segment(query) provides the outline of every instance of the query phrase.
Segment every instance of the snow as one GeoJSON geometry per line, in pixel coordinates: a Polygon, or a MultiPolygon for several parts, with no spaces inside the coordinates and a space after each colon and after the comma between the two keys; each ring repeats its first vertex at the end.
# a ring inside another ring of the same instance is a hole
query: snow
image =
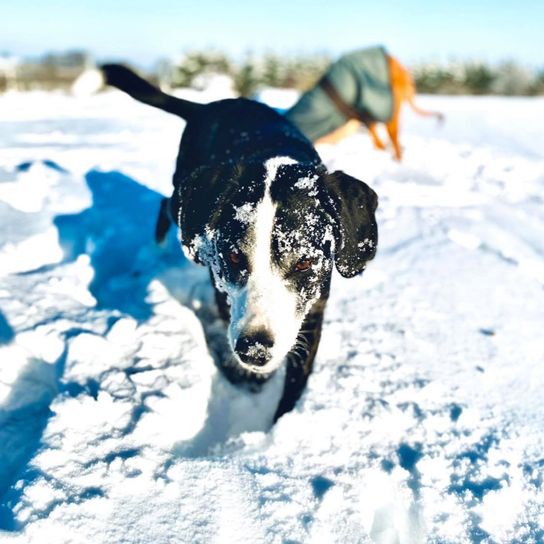
{"type": "Polygon", "coordinates": [[[248,202],[240,206],[232,206],[235,210],[235,214],[234,218],[238,221],[243,224],[250,224],[254,217],[255,209],[254,203],[248,202]]]}
{"type": "Polygon", "coordinates": [[[406,113],[400,138],[406,150],[402,164],[395,163],[388,153],[375,151],[365,133],[319,150],[330,170],[342,169],[372,185],[380,197],[378,254],[362,277],[347,280],[335,276],[314,372],[296,409],[269,428],[282,378],[280,374],[259,394],[230,385],[216,372],[212,356],[222,346],[207,271],[186,260],[172,231],[164,248],[154,245],[152,231],[161,195],[168,194],[182,123],[113,91],[86,99],[46,93],[8,94],[0,97],[0,460],[0,540],[7,543],[328,542],[443,542],[541,542],[544,538],[544,402],[544,341],[544,210],[543,99],[420,97],[421,104],[447,113],[444,127],[406,113]]]}
{"type": "Polygon", "coordinates": [[[297,101],[300,95],[298,91],[294,89],[269,87],[263,87],[256,92],[253,98],[258,101],[265,103],[274,108],[280,110],[286,110],[292,107],[297,101]]]}

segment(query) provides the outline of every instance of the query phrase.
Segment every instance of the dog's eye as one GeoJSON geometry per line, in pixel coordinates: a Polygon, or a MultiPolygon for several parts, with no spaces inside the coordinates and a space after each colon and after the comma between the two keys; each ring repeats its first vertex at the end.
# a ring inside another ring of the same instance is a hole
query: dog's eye
{"type": "Polygon", "coordinates": [[[241,258],[241,257],[240,253],[232,251],[228,253],[228,258],[231,263],[236,265],[240,264],[241,258]]]}
{"type": "Polygon", "coordinates": [[[298,261],[296,265],[295,266],[296,271],[301,272],[309,270],[311,268],[312,264],[311,260],[307,259],[303,259],[299,261],[298,261]]]}

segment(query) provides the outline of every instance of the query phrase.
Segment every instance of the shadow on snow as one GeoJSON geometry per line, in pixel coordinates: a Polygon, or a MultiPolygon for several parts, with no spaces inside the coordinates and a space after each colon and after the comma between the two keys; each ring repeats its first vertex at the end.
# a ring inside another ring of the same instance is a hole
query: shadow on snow
{"type": "Polygon", "coordinates": [[[89,254],[94,272],[94,277],[89,287],[90,292],[95,298],[99,309],[117,310],[130,315],[140,322],[151,317],[152,309],[146,298],[149,282],[168,266],[185,267],[190,264],[182,252],[174,229],[171,229],[164,248],[156,245],[153,237],[155,224],[162,195],[140,184],[118,172],[101,172],[93,170],[86,174],[86,182],[92,194],[93,202],[91,207],[77,214],[58,216],[54,222],[58,229],[60,242],[65,255],[65,261],[71,261],[83,254],[89,254]]]}

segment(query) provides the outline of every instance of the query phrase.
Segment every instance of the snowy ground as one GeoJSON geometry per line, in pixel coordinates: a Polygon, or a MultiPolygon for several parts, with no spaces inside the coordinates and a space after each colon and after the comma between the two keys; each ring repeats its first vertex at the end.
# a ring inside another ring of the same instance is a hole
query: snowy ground
{"type": "Polygon", "coordinates": [[[173,232],[167,248],[157,248],[151,238],[159,195],[168,192],[182,122],[113,92],[84,100],[38,93],[0,96],[0,497],[0,541],[13,544],[112,543],[381,543],[544,542],[544,147],[544,103],[543,99],[420,98],[421,105],[442,109],[448,117],[444,127],[406,115],[402,137],[406,158],[399,166],[386,153],[373,150],[365,133],[319,151],[331,169],[340,168],[372,185],[380,195],[378,256],[363,277],[350,280],[335,277],[314,374],[296,410],[268,429],[277,382],[258,396],[233,388],[217,374],[205,342],[202,322],[213,335],[215,323],[206,272],[183,259],[173,232]]]}

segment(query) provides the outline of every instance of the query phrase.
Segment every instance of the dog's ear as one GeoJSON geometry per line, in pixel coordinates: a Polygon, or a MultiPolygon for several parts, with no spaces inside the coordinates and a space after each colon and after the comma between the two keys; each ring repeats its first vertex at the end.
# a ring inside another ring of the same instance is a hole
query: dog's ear
{"type": "Polygon", "coordinates": [[[325,186],[331,203],[331,214],[334,220],[335,240],[335,263],[338,271],[343,277],[350,278],[362,272],[365,268],[367,262],[375,257],[378,239],[377,224],[375,218],[375,212],[378,202],[377,194],[365,183],[340,171],[325,175],[325,186]]]}
{"type": "Polygon", "coordinates": [[[196,169],[180,181],[171,201],[171,211],[181,230],[182,240],[195,262],[201,262],[199,247],[213,229],[222,208],[222,204],[231,192],[236,189],[241,170],[240,165],[230,164],[224,164],[217,166],[204,166],[196,169]]]}

